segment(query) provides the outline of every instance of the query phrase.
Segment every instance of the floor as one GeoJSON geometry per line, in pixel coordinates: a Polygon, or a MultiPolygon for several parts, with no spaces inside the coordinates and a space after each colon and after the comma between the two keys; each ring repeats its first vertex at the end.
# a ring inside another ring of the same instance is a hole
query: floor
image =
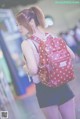
{"type": "MultiPolygon", "coordinates": [[[[29,119],[28,115],[29,117],[30,115],[30,119],[38,119],[37,117],[34,117],[34,114],[30,113],[32,112],[27,109],[31,108],[30,109],[34,108],[35,111],[36,107],[38,109],[36,106],[36,99],[34,98],[33,100],[29,95],[26,99],[26,96],[24,99],[20,100],[16,100],[17,107],[14,106],[16,105],[12,102],[13,107],[8,107],[10,108],[8,108],[10,113],[10,110],[11,112],[10,115],[11,115],[9,119],[14,119],[14,115],[15,115],[15,119],[29,119]],[[11,108],[12,108],[12,111],[11,110],[11,108]],[[13,114],[12,112],[13,111],[13,114]]],[[[75,95],[75,99],[76,111],[76,119],[80,119],[80,63],[78,62],[74,64],[75,73],[76,77],[77,78],[69,83],[69,84],[73,91],[75,95]]],[[[44,118],[44,117],[40,117],[39,119],[45,119],[44,118]]],[[[41,115],[37,116],[39,117],[41,115]]],[[[37,111],[38,113],[38,110],[37,111]]]]}

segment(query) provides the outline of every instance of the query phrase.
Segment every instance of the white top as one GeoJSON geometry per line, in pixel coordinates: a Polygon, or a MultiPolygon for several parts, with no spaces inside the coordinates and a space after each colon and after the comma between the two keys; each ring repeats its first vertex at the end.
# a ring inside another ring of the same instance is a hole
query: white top
{"type": "MultiPolygon", "coordinates": [[[[38,43],[36,43],[35,41],[28,40],[31,45],[33,49],[33,52],[35,56],[35,58],[37,63],[37,66],[39,64],[39,55],[38,52],[37,52],[36,47],[38,48],[38,43]],[[35,43],[33,44],[33,43],[35,43]],[[34,44],[36,44],[34,45],[34,44]],[[36,47],[35,46],[36,45],[36,47]]],[[[39,80],[39,76],[37,75],[32,76],[32,78],[34,83],[39,83],[41,81],[39,80]]]]}

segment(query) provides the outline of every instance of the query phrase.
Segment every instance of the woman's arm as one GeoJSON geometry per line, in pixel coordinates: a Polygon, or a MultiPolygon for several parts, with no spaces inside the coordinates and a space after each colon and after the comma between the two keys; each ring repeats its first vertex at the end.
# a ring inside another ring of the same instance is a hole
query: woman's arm
{"type": "Polygon", "coordinates": [[[74,58],[75,60],[75,55],[71,49],[67,46],[67,50],[68,50],[73,60],[74,58]]]}
{"type": "MultiPolygon", "coordinates": [[[[21,45],[22,51],[25,57],[26,61],[27,73],[29,73],[31,75],[36,75],[38,71],[38,69],[35,57],[32,49],[28,41],[26,40],[27,41],[23,41],[21,45]]],[[[25,67],[25,66],[24,65],[24,67],[25,67]]]]}

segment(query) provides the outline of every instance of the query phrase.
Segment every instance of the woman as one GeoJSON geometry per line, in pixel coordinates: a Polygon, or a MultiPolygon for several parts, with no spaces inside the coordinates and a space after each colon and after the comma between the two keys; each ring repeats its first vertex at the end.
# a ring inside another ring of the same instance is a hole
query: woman
{"type": "MultiPolygon", "coordinates": [[[[28,9],[25,9],[18,14],[17,16],[17,20],[21,33],[27,37],[28,37],[28,39],[23,41],[22,45],[21,45],[23,53],[25,57],[26,63],[26,70],[27,74],[32,76],[33,81],[36,85],[36,93],[40,107],[43,111],[46,117],[46,119],[59,119],[59,113],[61,114],[62,118],[63,119],[76,119],[75,112],[74,99],[74,95],[73,93],[67,84],[61,86],[57,88],[51,88],[44,85],[40,82],[38,76],[37,72],[38,72],[39,59],[39,55],[37,49],[38,51],[38,43],[30,39],[32,35],[33,36],[38,37],[38,38],[43,39],[45,38],[45,30],[46,32],[45,25],[45,20],[44,15],[40,8],[36,7],[32,7],[28,9]]],[[[69,47],[67,45],[67,48],[70,53],[72,58],[74,59],[75,57],[73,53],[69,47]]]]}

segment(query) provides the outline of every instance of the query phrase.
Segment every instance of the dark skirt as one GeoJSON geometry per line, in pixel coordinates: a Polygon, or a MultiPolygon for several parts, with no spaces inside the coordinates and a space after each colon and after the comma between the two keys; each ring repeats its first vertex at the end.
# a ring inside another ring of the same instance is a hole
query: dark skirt
{"type": "Polygon", "coordinates": [[[36,93],[40,107],[41,108],[42,108],[54,105],[58,105],[58,106],[63,104],[68,101],[74,97],[74,95],[69,86],[66,84],[56,88],[52,88],[51,86],[51,88],[46,86],[41,83],[37,83],[39,84],[36,84],[36,89],[37,93],[36,93]]]}

